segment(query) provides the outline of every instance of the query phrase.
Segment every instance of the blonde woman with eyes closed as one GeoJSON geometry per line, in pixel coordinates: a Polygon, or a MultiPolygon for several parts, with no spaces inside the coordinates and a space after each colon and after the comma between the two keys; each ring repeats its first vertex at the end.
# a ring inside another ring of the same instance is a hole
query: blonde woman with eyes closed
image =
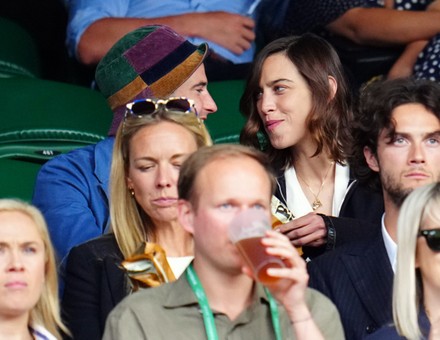
{"type": "Polygon", "coordinates": [[[49,236],[44,218],[38,209],[26,203],[11,199],[0,199],[0,338],[9,340],[20,339],[52,340],[61,338],[60,333],[70,334],[62,322],[59,311],[57,275],[53,248],[49,236]]]}
{"type": "Polygon", "coordinates": [[[177,181],[181,165],[187,157],[201,147],[212,144],[209,134],[196,112],[192,101],[188,101],[189,106],[182,108],[180,104],[185,104],[185,97],[165,100],[140,100],[127,105],[127,113],[117,132],[113,151],[110,181],[110,216],[112,232],[73,248],[68,257],[65,280],[66,284],[62,303],[63,315],[75,339],[101,339],[107,316],[117,303],[133,291],[129,279],[121,268],[122,261],[132,257],[145,242],[157,244],[164,250],[167,261],[175,278],[179,277],[193,258],[193,243],[191,235],[182,228],[177,219],[177,181]]]}

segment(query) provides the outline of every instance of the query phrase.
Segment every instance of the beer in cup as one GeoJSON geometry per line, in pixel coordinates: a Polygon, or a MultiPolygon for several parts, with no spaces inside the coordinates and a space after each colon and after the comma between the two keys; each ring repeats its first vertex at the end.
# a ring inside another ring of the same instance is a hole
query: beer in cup
{"type": "Polygon", "coordinates": [[[272,229],[268,213],[258,209],[249,209],[241,212],[236,215],[231,222],[229,228],[229,235],[231,240],[237,247],[246,264],[252,269],[256,279],[263,284],[269,285],[275,282],[279,279],[269,276],[266,272],[268,268],[281,268],[286,266],[281,258],[267,254],[265,248],[260,240],[265,236],[266,231],[272,229]]]}

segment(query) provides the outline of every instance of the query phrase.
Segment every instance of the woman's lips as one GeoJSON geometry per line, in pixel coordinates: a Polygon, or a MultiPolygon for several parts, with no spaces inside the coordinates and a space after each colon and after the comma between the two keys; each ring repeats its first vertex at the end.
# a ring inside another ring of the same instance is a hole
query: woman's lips
{"type": "Polygon", "coordinates": [[[268,131],[272,131],[277,127],[284,121],[280,120],[270,120],[265,123],[266,128],[268,131]]]}
{"type": "Polygon", "coordinates": [[[162,198],[158,198],[154,200],[153,199],[153,203],[158,206],[165,207],[169,206],[174,205],[177,203],[177,198],[169,197],[160,197],[162,198]]]}
{"type": "Polygon", "coordinates": [[[22,289],[27,287],[27,283],[23,281],[10,281],[5,284],[5,287],[11,289],[15,290],[22,289]]]}

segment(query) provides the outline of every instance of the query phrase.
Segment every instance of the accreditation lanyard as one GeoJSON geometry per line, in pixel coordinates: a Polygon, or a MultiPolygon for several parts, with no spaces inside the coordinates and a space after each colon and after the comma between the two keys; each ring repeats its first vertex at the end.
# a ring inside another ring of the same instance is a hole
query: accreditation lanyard
{"type": "MultiPolygon", "coordinates": [[[[208,340],[218,340],[218,336],[215,323],[213,314],[208,302],[205,292],[196,273],[193,268],[191,263],[186,270],[186,277],[197,299],[202,312],[205,328],[208,340]]],[[[264,288],[266,294],[269,301],[272,322],[275,334],[276,340],[282,340],[280,323],[279,318],[279,314],[277,304],[272,296],[266,288],[264,288]]]]}

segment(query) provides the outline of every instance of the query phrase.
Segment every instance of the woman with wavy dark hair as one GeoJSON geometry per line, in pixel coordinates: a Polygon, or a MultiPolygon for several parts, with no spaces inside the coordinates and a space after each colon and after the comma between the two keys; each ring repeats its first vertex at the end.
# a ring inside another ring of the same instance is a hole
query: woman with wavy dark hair
{"type": "Polygon", "coordinates": [[[300,36],[293,36],[277,39],[263,48],[254,61],[253,68],[240,104],[242,113],[248,118],[242,131],[241,143],[266,150],[278,172],[278,185],[276,197],[289,208],[295,217],[303,217],[287,224],[281,228],[291,239],[295,245],[321,246],[327,242],[328,220],[322,215],[355,217],[377,222],[382,212],[382,203],[378,203],[379,211],[372,211],[355,202],[360,196],[363,200],[372,193],[352,182],[347,164],[347,149],[352,143],[350,128],[353,119],[352,110],[352,98],[339,57],[330,44],[323,39],[313,34],[307,34],[300,36]]]}

